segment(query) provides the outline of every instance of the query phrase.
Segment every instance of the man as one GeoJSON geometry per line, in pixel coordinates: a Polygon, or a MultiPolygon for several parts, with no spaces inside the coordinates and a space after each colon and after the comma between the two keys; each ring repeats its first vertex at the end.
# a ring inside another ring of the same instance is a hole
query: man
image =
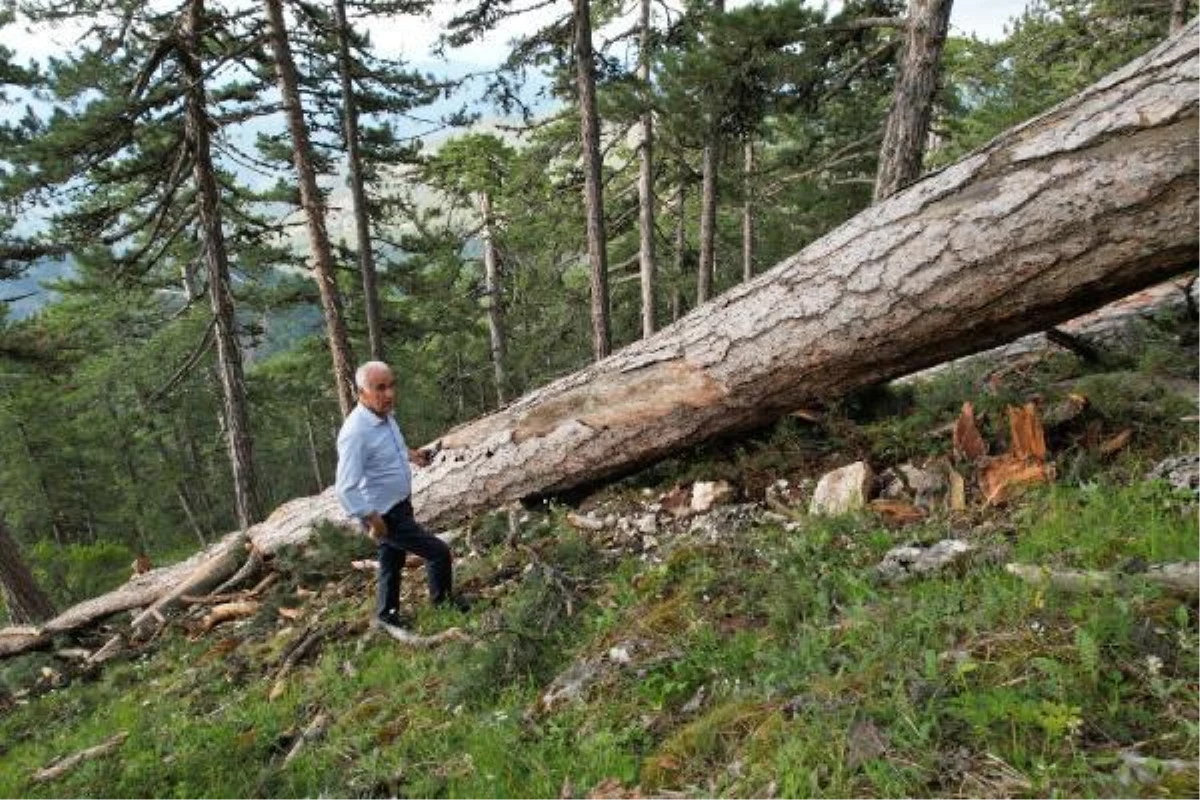
{"type": "Polygon", "coordinates": [[[404,627],[405,623],[399,612],[399,594],[402,572],[407,552],[413,552],[425,560],[430,597],[435,604],[450,603],[452,596],[452,559],[448,545],[421,527],[414,518],[411,502],[411,462],[423,468],[431,461],[428,452],[409,449],[392,415],[395,403],[395,380],[391,369],[383,362],[373,361],[362,365],[356,372],[355,379],[358,391],[358,404],[343,423],[337,439],[338,457],[336,492],[343,508],[360,522],[378,546],[379,569],[376,607],[372,624],[385,630],[404,627]]]}

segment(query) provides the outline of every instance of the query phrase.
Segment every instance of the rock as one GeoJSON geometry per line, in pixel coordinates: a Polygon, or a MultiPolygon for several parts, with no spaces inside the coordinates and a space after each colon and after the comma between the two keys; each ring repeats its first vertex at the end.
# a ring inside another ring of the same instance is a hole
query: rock
{"type": "Polygon", "coordinates": [[[917,506],[929,510],[942,505],[949,487],[944,475],[934,470],[918,468],[910,464],[904,464],[898,468],[908,486],[914,492],[914,501],[917,506]]]}
{"type": "Polygon", "coordinates": [[[740,504],[720,507],[707,514],[694,517],[688,529],[689,536],[715,543],[722,538],[745,528],[750,524],[758,520],[762,510],[755,504],[740,504]]]}
{"type": "Polygon", "coordinates": [[[716,504],[729,499],[733,494],[733,489],[728,482],[721,480],[712,482],[702,481],[695,482],[692,488],[691,511],[698,513],[703,513],[709,510],[716,504]]]}
{"type": "Polygon", "coordinates": [[[1177,456],[1165,459],[1155,466],[1145,477],[1149,480],[1163,480],[1176,489],[1191,491],[1200,495],[1200,454],[1190,454],[1177,456]]]}
{"type": "Polygon", "coordinates": [[[887,553],[882,561],[876,568],[877,575],[886,583],[901,583],[913,577],[932,575],[963,562],[975,549],[972,545],[960,539],[946,539],[927,548],[911,545],[894,548],[887,553]]]}
{"type": "Polygon", "coordinates": [[[637,532],[644,536],[654,534],[657,530],[658,526],[655,514],[645,514],[638,517],[634,520],[633,525],[637,532]]]}
{"type": "Polygon", "coordinates": [[[809,514],[837,515],[860,509],[865,505],[874,478],[872,468],[865,462],[856,462],[822,476],[818,483],[809,508],[809,514]]]}
{"type": "Polygon", "coordinates": [[[675,486],[659,498],[662,508],[677,518],[681,518],[691,514],[691,494],[689,490],[680,486],[675,486]]]}
{"type": "Polygon", "coordinates": [[[767,487],[764,494],[764,499],[767,506],[778,511],[783,511],[802,506],[807,488],[804,481],[792,482],[786,479],[778,479],[767,487]]]}

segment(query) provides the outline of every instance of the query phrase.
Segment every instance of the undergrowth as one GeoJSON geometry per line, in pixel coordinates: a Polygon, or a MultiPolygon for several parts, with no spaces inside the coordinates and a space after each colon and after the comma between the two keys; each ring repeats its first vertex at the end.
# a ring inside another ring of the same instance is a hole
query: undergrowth
{"type": "MultiPolygon", "coordinates": [[[[612,495],[634,497],[695,479],[805,477],[833,455],[867,457],[880,466],[945,454],[950,424],[966,399],[976,404],[985,438],[1002,450],[1004,404],[1036,400],[1048,409],[1073,392],[1088,397],[1089,410],[1054,433],[1059,480],[1004,508],[935,515],[910,528],[887,527],[874,515],[776,517],[647,552],[615,552],[567,526],[560,506],[527,516],[515,530],[501,514],[478,522],[466,537],[474,554],[458,573],[459,585],[495,590],[465,614],[417,603],[416,629],[426,634],[460,625],[474,641],[410,650],[365,629],[373,586],[345,564],[370,552],[360,541],[326,529],[305,552],[280,555],[276,590],[256,616],[191,638],[178,626],[149,647],[91,673],[72,675],[48,652],[0,663],[0,796],[375,796],[482,797],[650,794],[680,796],[1196,796],[1196,770],[1154,770],[1157,763],[1196,763],[1199,638],[1195,600],[1182,600],[1138,578],[1151,564],[1200,558],[1196,496],[1142,478],[1154,459],[1195,448],[1195,432],[1169,383],[1186,369],[1163,350],[1140,357],[1154,369],[1091,372],[1068,358],[1034,366],[992,389],[983,371],[958,371],[887,397],[867,396],[829,410],[822,425],[794,418],[734,446],[703,448],[615,485],[612,495]],[[1000,558],[980,558],[958,571],[893,586],[874,569],[890,548],[954,536],[1000,558]],[[1105,570],[1124,577],[1109,590],[1086,594],[1030,586],[1003,569],[1006,559],[1056,569],[1105,570]],[[30,777],[52,760],[98,744],[119,730],[130,735],[114,754],[86,761],[56,781],[38,785],[30,777]],[[286,654],[307,634],[318,638],[310,653],[281,675],[286,654]],[[1130,428],[1129,445],[1103,456],[1092,446],[1130,428]]],[[[745,479],[741,499],[756,497],[745,479]]]]}

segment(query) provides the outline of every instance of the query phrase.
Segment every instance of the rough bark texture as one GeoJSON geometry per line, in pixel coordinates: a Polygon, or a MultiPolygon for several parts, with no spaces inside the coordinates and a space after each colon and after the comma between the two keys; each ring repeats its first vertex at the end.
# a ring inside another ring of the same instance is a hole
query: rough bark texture
{"type": "Polygon", "coordinates": [[[240,349],[236,336],[234,304],[219,206],[219,191],[212,162],[202,65],[200,61],[200,40],[203,12],[203,0],[192,0],[183,16],[181,66],[188,80],[186,129],[193,156],[197,208],[212,307],[215,321],[218,369],[223,394],[223,421],[230,456],[239,524],[244,530],[263,517],[253,458],[253,442],[248,415],[248,405],[240,349]]]}
{"type": "Polygon", "coordinates": [[[1173,35],[1182,29],[1185,23],[1188,0],[1172,0],[1171,14],[1169,22],[1169,34],[1173,35]]]}
{"type": "Polygon", "coordinates": [[[495,239],[495,223],[490,196],[486,191],[478,193],[478,208],[483,221],[482,237],[485,274],[485,284],[488,300],[488,317],[491,359],[493,366],[493,375],[498,407],[507,402],[507,386],[508,382],[506,366],[507,359],[506,338],[503,309],[503,295],[500,283],[499,257],[495,239]]]}
{"type": "MultiPolygon", "coordinates": [[[[1194,22],[1179,36],[1073,99],[860,215],[786,261],[612,357],[531,393],[504,410],[447,433],[433,466],[416,471],[414,500],[421,520],[439,528],[512,499],[570,488],[629,470],[704,439],[772,421],[792,409],[1008,341],[1078,315],[1194,266],[1198,243],[1197,28],[1194,22]]],[[[233,573],[236,532],[186,562],[140,575],[118,590],[74,607],[41,627],[0,630],[0,657],[47,644],[52,634],[81,627],[119,611],[149,605],[189,578],[233,573]]],[[[331,490],[285,504],[247,533],[255,549],[266,555],[307,540],[322,521],[351,527],[331,490]]]]}
{"type": "Polygon", "coordinates": [[[345,0],[334,0],[335,21],[338,46],[338,70],[342,93],[343,133],[346,146],[349,176],[358,249],[359,267],[364,293],[364,302],[371,360],[385,361],[381,324],[380,308],[370,231],[370,223],[363,176],[357,106],[355,101],[349,43],[349,29],[345,0]]]}
{"type": "Polygon", "coordinates": [[[5,524],[4,519],[0,517],[0,590],[11,621],[19,625],[40,622],[55,616],[54,606],[37,584],[20,553],[5,524]]]}
{"type": "Polygon", "coordinates": [[[339,405],[343,416],[348,415],[355,403],[352,357],[340,296],[335,280],[333,259],[326,226],[324,205],[317,184],[312,155],[312,149],[299,92],[299,81],[287,35],[281,0],[265,0],[270,28],[270,39],[277,76],[293,147],[293,156],[312,253],[313,274],[319,289],[339,405]]]}
{"type": "Polygon", "coordinates": [[[503,411],[449,432],[434,466],[416,475],[415,505],[420,518],[441,525],[513,498],[562,490],[622,473],[712,436],[764,424],[798,407],[989,347],[1048,327],[1194,265],[1197,246],[1197,50],[1194,23],[1179,36],[1062,105],[992,141],[988,146],[871,208],[784,262],[614,356],[525,396],[503,411]]]}
{"type": "Polygon", "coordinates": [[[591,37],[590,0],[574,0],[576,79],[581,127],[581,139],[584,175],[584,196],[591,284],[591,312],[594,356],[597,361],[611,353],[610,313],[609,306],[607,251],[601,176],[602,158],[599,141],[599,123],[596,101],[594,57],[591,37]]]}
{"type": "Polygon", "coordinates": [[[640,37],[638,79],[647,96],[646,105],[640,116],[641,139],[638,152],[639,168],[638,194],[639,210],[639,248],[642,319],[642,337],[648,337],[656,331],[655,285],[656,280],[655,227],[655,216],[653,186],[653,115],[648,100],[651,89],[650,61],[651,53],[651,0],[640,0],[640,37]]]}
{"type": "Polygon", "coordinates": [[[755,155],[754,144],[751,137],[747,136],[743,146],[743,197],[742,220],[742,254],[743,280],[749,281],[753,276],[755,228],[754,210],[754,183],[755,155]]]}
{"type": "Polygon", "coordinates": [[[881,148],[874,195],[875,203],[890,196],[920,177],[930,124],[942,50],[948,30],[952,0],[911,0],[904,49],[881,148]]]}

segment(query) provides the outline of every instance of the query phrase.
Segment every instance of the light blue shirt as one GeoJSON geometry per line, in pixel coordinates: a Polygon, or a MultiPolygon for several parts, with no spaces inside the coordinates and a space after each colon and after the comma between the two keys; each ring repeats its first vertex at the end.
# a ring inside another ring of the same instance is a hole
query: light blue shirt
{"type": "Polygon", "coordinates": [[[338,460],[336,479],[336,493],[341,504],[348,514],[361,520],[373,512],[384,513],[411,495],[411,471],[406,443],[393,417],[382,418],[359,403],[342,424],[337,440],[338,460]]]}

